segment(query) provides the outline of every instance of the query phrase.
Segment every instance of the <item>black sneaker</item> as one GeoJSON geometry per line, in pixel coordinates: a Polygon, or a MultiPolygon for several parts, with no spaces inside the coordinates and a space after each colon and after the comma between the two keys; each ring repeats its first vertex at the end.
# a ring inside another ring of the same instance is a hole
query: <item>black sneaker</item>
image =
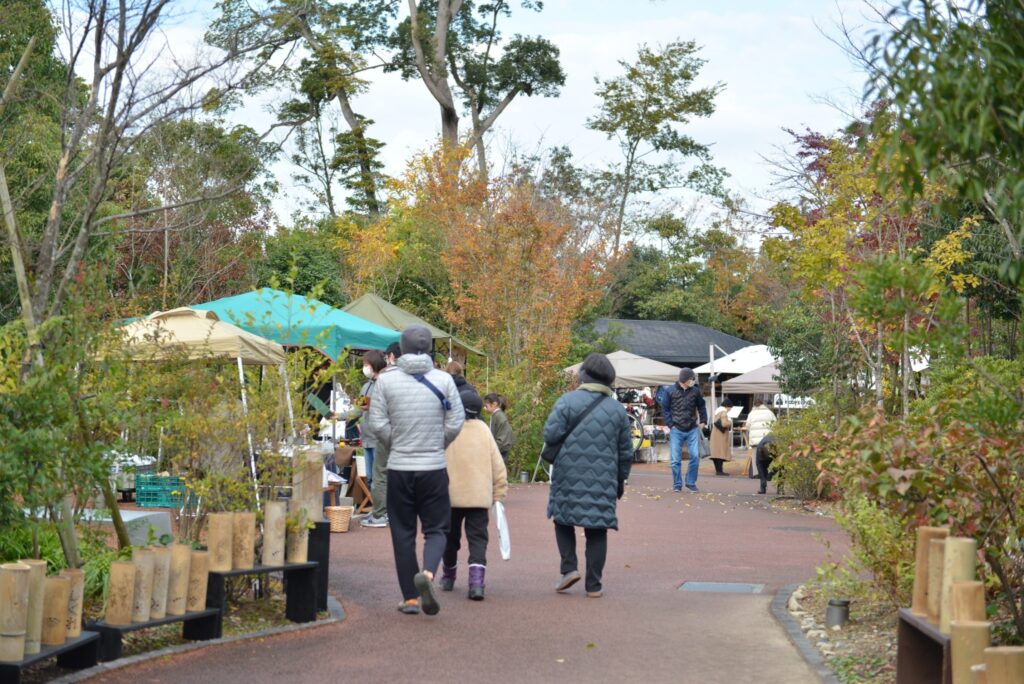
{"type": "Polygon", "coordinates": [[[440,607],[432,579],[427,576],[424,572],[419,572],[414,577],[414,583],[421,596],[421,607],[423,612],[427,615],[436,615],[439,611],[440,607]]]}

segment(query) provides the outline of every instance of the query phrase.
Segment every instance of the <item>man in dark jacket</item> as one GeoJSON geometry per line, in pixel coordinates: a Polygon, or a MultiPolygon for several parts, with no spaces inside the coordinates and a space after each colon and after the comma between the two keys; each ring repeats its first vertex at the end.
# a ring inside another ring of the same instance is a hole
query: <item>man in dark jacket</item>
{"type": "Polygon", "coordinates": [[[665,423],[670,429],[670,457],[674,491],[681,491],[684,483],[681,474],[682,444],[686,441],[689,457],[689,463],[685,480],[685,488],[692,492],[698,492],[697,483],[700,456],[699,449],[701,434],[707,423],[707,415],[705,402],[700,390],[695,373],[692,369],[685,368],[680,371],[678,381],[668,393],[666,404],[663,408],[665,423]]]}
{"type": "Polygon", "coordinates": [[[590,354],[580,368],[580,388],[565,394],[557,400],[545,424],[544,439],[548,445],[564,440],[554,462],[547,514],[554,522],[561,563],[561,578],[555,589],[563,592],[581,579],[577,566],[575,527],[583,527],[586,540],[586,592],[589,597],[600,597],[602,592],[602,575],[607,553],[607,529],[618,529],[615,501],[623,495],[625,481],[629,475],[633,452],[629,422],[624,408],[616,401],[611,386],[615,378],[615,369],[603,354],[590,354]]]}

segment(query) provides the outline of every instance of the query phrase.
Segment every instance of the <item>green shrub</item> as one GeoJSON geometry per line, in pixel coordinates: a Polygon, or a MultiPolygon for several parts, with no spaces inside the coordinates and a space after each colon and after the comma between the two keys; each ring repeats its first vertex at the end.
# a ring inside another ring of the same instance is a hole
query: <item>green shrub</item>
{"type": "MultiPolygon", "coordinates": [[[[32,524],[27,523],[18,525],[10,525],[0,530],[0,562],[11,562],[25,558],[34,558],[32,524]]],[[[47,574],[54,574],[65,568],[66,564],[62,547],[54,525],[47,522],[38,524],[38,532],[39,558],[47,561],[47,574]]]]}
{"type": "Polygon", "coordinates": [[[837,515],[837,521],[850,537],[852,544],[852,569],[855,574],[862,570],[870,572],[874,579],[874,586],[896,607],[909,605],[912,588],[914,569],[914,540],[906,521],[877,505],[862,495],[853,495],[843,500],[841,513],[837,515]]]}
{"type": "Polygon", "coordinates": [[[813,499],[834,494],[834,488],[821,478],[821,462],[830,458],[833,453],[830,436],[834,421],[832,413],[833,405],[824,397],[818,397],[818,401],[812,406],[782,417],[775,425],[772,432],[776,437],[774,466],[777,470],[776,477],[781,490],[802,500],[813,499]]]}

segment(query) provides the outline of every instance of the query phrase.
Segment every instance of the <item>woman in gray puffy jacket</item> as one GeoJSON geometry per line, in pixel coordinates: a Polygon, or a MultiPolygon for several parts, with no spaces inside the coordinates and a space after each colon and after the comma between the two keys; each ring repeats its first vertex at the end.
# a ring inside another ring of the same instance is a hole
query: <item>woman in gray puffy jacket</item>
{"type": "Polygon", "coordinates": [[[557,400],[544,426],[545,444],[554,444],[564,439],[554,463],[547,515],[554,520],[557,543],[561,559],[561,578],[555,588],[561,593],[579,581],[575,527],[583,527],[586,539],[586,576],[585,587],[588,597],[600,597],[602,593],[602,575],[607,553],[607,529],[617,529],[616,502],[623,495],[625,481],[628,477],[633,453],[629,423],[625,410],[615,398],[611,386],[615,378],[615,369],[605,355],[596,353],[588,356],[579,370],[580,386],[557,400]]]}

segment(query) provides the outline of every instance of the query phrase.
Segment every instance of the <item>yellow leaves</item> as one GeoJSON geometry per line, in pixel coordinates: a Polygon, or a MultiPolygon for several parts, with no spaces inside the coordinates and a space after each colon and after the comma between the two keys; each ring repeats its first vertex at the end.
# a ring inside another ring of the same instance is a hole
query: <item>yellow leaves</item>
{"type": "MultiPolygon", "coordinates": [[[[964,244],[972,235],[981,220],[976,216],[969,216],[964,219],[958,227],[934,243],[925,263],[935,274],[939,278],[948,280],[950,285],[958,294],[962,294],[968,287],[976,287],[980,285],[980,281],[976,275],[957,272],[957,267],[967,263],[972,259],[973,253],[964,248],[964,244]]],[[[930,294],[937,294],[940,285],[936,284],[930,294]]]]}

